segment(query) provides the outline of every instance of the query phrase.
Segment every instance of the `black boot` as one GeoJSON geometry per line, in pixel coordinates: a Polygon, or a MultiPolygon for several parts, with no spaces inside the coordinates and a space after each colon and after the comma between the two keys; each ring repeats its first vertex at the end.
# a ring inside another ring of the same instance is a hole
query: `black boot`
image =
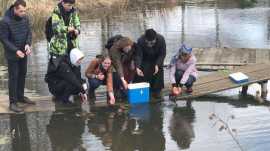
{"type": "Polygon", "coordinates": [[[11,103],[9,107],[10,110],[16,112],[16,113],[23,112],[23,111],[24,110],[19,107],[18,106],[16,103],[11,103]]]}

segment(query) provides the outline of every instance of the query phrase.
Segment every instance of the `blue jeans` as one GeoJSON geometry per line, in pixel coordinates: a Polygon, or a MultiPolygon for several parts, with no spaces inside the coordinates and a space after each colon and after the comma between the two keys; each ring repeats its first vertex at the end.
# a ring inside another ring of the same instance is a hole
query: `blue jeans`
{"type": "Polygon", "coordinates": [[[95,89],[97,89],[100,85],[104,85],[106,81],[106,79],[102,80],[101,80],[94,78],[90,78],[88,79],[89,87],[89,91],[95,91],[95,89]]]}
{"type": "MultiPolygon", "coordinates": [[[[175,75],[176,84],[179,86],[180,84],[180,82],[184,74],[184,71],[180,70],[176,70],[175,75]]],[[[194,85],[193,84],[196,80],[196,78],[194,76],[190,75],[187,81],[184,85],[188,88],[190,88],[194,85]]]]}

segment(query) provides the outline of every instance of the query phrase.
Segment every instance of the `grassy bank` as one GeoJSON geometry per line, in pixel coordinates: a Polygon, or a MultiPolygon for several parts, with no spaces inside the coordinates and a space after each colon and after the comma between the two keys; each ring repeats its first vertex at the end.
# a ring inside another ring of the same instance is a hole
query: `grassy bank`
{"type": "MultiPolygon", "coordinates": [[[[81,15],[85,15],[88,18],[95,17],[98,15],[105,15],[111,12],[111,10],[118,10],[126,6],[129,0],[76,0],[76,7],[79,11],[81,15]]],[[[55,7],[59,0],[38,0],[40,1],[34,0],[25,0],[27,1],[28,13],[30,17],[34,27],[39,27],[43,25],[50,14],[55,7]]],[[[4,12],[14,1],[15,0],[1,0],[0,5],[0,15],[2,16],[4,12]]]]}

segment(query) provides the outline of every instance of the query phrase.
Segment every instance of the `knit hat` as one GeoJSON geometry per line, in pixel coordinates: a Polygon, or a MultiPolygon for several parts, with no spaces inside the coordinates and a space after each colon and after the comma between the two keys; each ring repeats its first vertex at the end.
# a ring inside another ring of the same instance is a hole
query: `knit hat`
{"type": "Polygon", "coordinates": [[[145,32],[145,38],[150,41],[154,40],[156,38],[157,34],[155,30],[153,29],[147,29],[145,32]]]}
{"type": "Polygon", "coordinates": [[[192,50],[193,49],[185,46],[187,45],[183,44],[179,50],[180,55],[182,53],[187,54],[191,54],[192,50]]]}
{"type": "Polygon", "coordinates": [[[79,66],[78,61],[84,58],[85,55],[77,48],[75,48],[71,50],[70,55],[70,60],[72,64],[72,65],[79,66]]]}

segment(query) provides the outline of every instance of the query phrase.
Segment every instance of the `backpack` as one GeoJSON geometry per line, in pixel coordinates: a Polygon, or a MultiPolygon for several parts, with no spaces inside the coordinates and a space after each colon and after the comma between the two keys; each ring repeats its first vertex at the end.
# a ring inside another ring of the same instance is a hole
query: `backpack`
{"type": "Polygon", "coordinates": [[[108,39],[107,44],[106,43],[105,48],[107,48],[109,50],[113,45],[113,44],[122,38],[123,38],[123,36],[119,34],[120,35],[116,35],[108,39]]]}
{"type": "Polygon", "coordinates": [[[50,42],[52,37],[53,37],[54,34],[52,28],[52,17],[49,17],[46,22],[45,27],[45,35],[48,43],[49,42],[50,42]]]}

